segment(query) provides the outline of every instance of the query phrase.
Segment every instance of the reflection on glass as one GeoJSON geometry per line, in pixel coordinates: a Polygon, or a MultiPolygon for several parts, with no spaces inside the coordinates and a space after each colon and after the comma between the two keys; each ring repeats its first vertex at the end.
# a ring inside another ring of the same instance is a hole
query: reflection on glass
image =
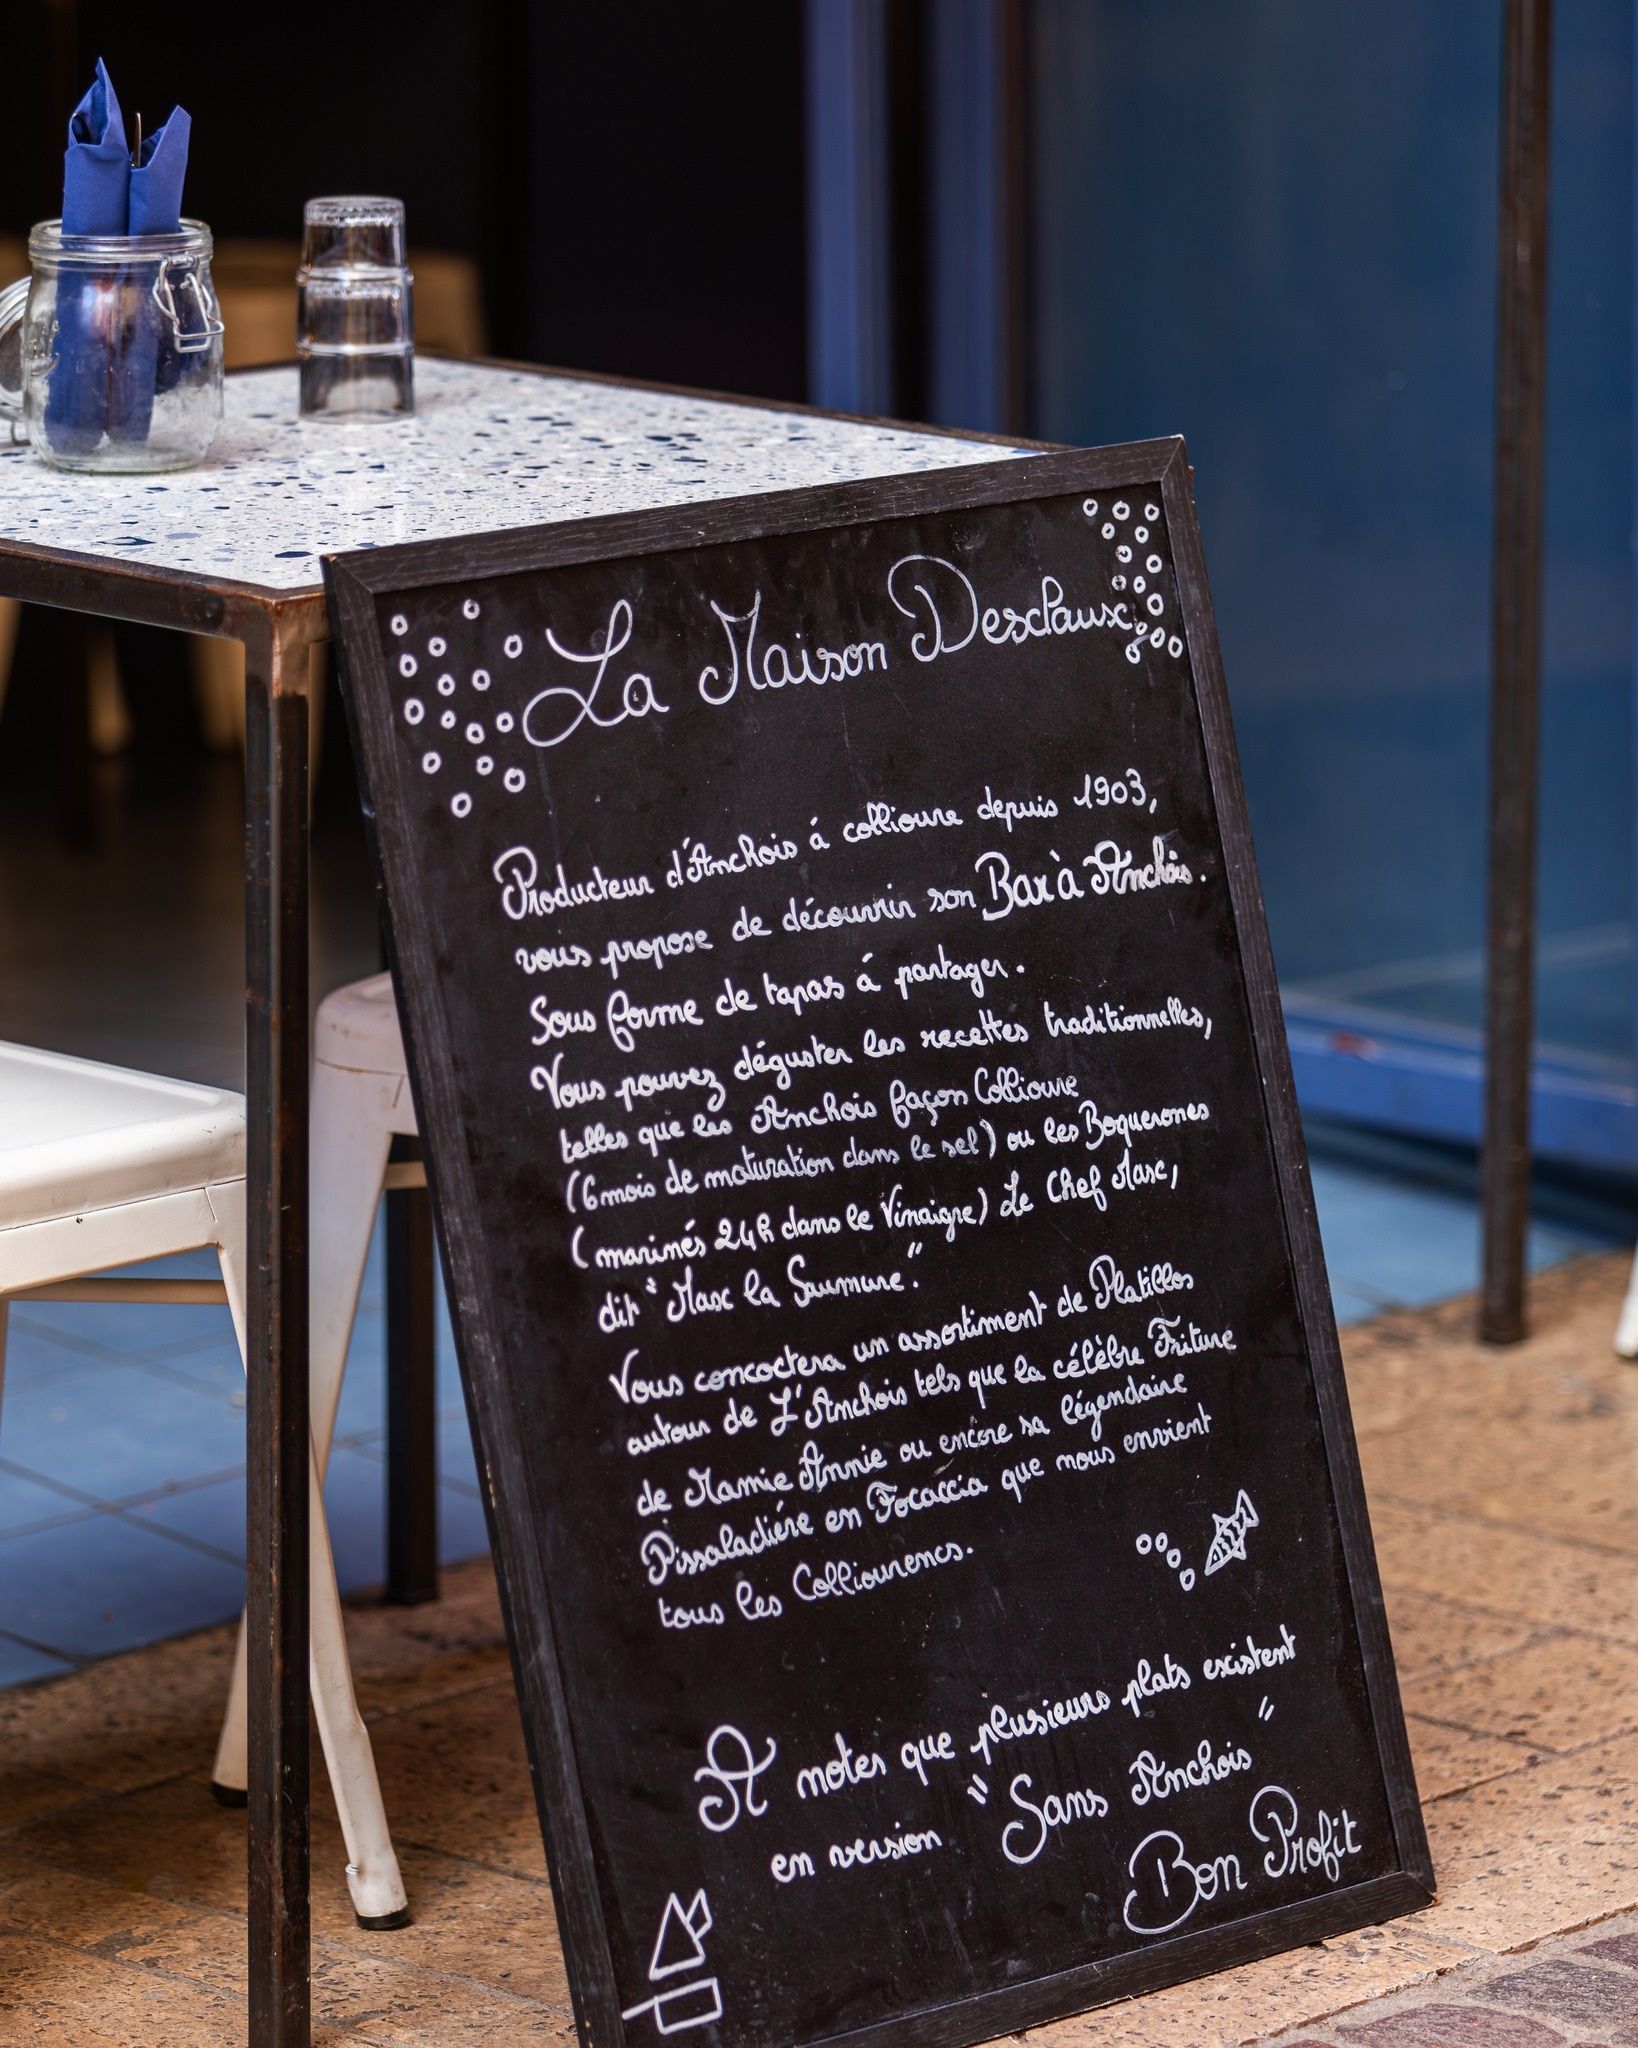
{"type": "MultiPolygon", "coordinates": [[[[1367,8],[1295,6],[1273,0],[1038,0],[1033,18],[1033,433],[1095,443],[1180,431],[1188,438],[1277,958],[1288,994],[1466,1028],[1481,1017],[1499,6],[1383,0],[1367,8]]],[[[1586,0],[1557,18],[1552,206],[1540,1026],[1545,1043],[1626,1059],[1632,1046],[1630,609],[1632,14],[1624,0],[1586,0]]]]}

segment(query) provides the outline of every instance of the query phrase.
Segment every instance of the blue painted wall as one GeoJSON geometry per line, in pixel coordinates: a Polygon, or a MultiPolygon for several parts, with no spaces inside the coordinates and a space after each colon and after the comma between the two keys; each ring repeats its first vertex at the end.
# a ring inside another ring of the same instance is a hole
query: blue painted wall
{"type": "MultiPolygon", "coordinates": [[[[1498,0],[1373,0],[1368,8],[1263,0],[1038,0],[1033,9],[1032,431],[1093,443],[1182,430],[1189,440],[1276,951],[1286,985],[1436,1022],[1477,1023],[1481,984],[1499,20],[1498,0]]],[[[1556,29],[1552,211],[1541,1024],[1547,1042],[1625,1057],[1631,1050],[1632,0],[1559,0],[1556,29]]]]}

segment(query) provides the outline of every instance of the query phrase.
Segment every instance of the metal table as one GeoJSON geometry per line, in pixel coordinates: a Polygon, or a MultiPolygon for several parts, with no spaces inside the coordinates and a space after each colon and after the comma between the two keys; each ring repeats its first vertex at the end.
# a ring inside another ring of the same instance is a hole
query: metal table
{"type": "Polygon", "coordinates": [[[0,597],[236,639],[246,647],[245,879],[249,1246],[247,1393],[249,1680],[249,2029],[255,2048],[305,2048],[310,2038],[307,1461],[308,915],[308,694],[311,651],[328,636],[319,562],[324,553],[993,460],[994,441],[512,366],[421,361],[416,417],[364,428],[298,422],[293,368],[241,372],[229,377],[223,428],[206,464],[180,475],[145,478],[70,477],[45,468],[23,447],[0,448],[0,597]]]}

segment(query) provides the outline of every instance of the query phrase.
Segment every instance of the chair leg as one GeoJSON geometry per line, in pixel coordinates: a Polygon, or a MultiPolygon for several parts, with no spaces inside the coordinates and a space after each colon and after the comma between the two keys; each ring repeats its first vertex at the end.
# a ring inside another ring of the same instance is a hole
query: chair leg
{"type": "Polygon", "coordinates": [[[348,1352],[391,1140],[390,1116],[397,1083],[382,1076],[353,1073],[316,1063],[312,1079],[310,1307],[310,1420],[320,1471],[326,1470],[348,1352]]]}
{"type": "Polygon", "coordinates": [[[228,1699],[211,1773],[211,1792],[220,1804],[234,1809],[248,1804],[247,1741],[247,1624],[245,1615],[241,1611],[228,1699]]]}
{"type": "MultiPolygon", "coordinates": [[[[318,1136],[311,1150],[312,1192],[309,1273],[310,1421],[319,1473],[326,1469],[347,1356],[390,1140],[389,1124],[394,1084],[378,1076],[350,1073],[320,1064],[314,1067],[311,1096],[312,1128],[318,1136]]],[[[243,1626],[212,1782],[217,1798],[226,1804],[242,1804],[245,1785],[245,1658],[243,1626]]]]}
{"type": "MultiPolygon", "coordinates": [[[[370,1740],[357,1708],[315,1448],[309,1443],[311,1651],[310,1689],[348,1856],[347,1879],[357,1918],[368,1927],[405,1925],[410,1915],[383,1805],[370,1740]]],[[[236,1655],[233,1684],[213,1772],[213,1784],[231,1804],[234,1789],[245,1786],[245,1660],[236,1655]]],[[[245,1336],[245,1230],[242,1195],[228,1213],[219,1213],[219,1254],[222,1273],[243,1355],[245,1336]]]]}
{"type": "MultiPolygon", "coordinates": [[[[309,1413],[319,1476],[328,1468],[354,1316],[367,1262],[391,1136],[388,1129],[395,1085],[383,1077],[314,1065],[311,1110],[317,1140],[311,1148],[311,1221],[307,1254],[309,1413]]],[[[240,1643],[211,1781],[218,1799],[229,1807],[243,1802],[246,1782],[246,1670],[244,1624],[240,1624],[240,1643]]]]}
{"type": "Polygon", "coordinates": [[[409,1922],[407,1899],[386,1818],[369,1736],[358,1710],[347,1653],[342,1613],[315,1458],[310,1471],[311,1623],[311,1691],[320,1737],[347,1852],[347,1881],[358,1923],[373,1928],[399,1927],[409,1922]]]}
{"type": "MultiPolygon", "coordinates": [[[[211,1790],[220,1805],[243,1808],[247,1803],[247,1622],[241,1611],[227,1704],[212,1767],[211,1790]]],[[[241,1353],[245,1358],[245,1233],[244,1204],[241,1196],[233,1213],[217,1212],[219,1262],[241,1353]]]]}
{"type": "Polygon", "coordinates": [[[1638,1360],[1638,1258],[1635,1259],[1626,1294],[1618,1321],[1615,1339],[1615,1350],[1621,1357],[1638,1360]]]}

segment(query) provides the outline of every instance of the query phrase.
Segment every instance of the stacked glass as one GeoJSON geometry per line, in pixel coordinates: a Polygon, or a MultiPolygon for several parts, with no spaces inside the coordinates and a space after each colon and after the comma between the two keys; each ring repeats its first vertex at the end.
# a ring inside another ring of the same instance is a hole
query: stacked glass
{"type": "Polygon", "coordinates": [[[335,420],[381,418],[413,412],[413,277],[406,264],[404,203],[373,195],[311,199],[305,206],[301,264],[297,274],[300,411],[303,416],[335,420]]]}

